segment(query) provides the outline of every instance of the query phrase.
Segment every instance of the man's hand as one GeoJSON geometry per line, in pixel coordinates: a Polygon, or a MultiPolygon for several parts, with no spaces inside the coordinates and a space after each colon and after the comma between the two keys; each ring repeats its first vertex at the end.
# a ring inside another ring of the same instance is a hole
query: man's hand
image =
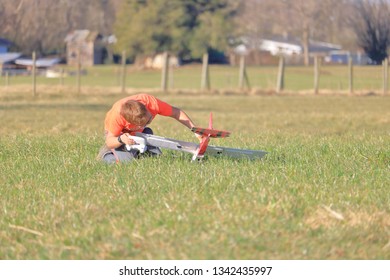
{"type": "Polygon", "coordinates": [[[129,137],[132,136],[128,133],[123,133],[125,134],[120,135],[120,138],[125,145],[133,145],[137,143],[131,138],[129,137]]]}
{"type": "Polygon", "coordinates": [[[106,131],[105,141],[106,145],[109,149],[114,149],[119,147],[123,145],[134,145],[135,143],[135,141],[133,139],[129,138],[130,134],[129,133],[125,133],[119,136],[115,135],[112,133],[108,131],[106,131]],[[118,138],[120,138],[120,139],[122,143],[119,142],[118,138]]]}

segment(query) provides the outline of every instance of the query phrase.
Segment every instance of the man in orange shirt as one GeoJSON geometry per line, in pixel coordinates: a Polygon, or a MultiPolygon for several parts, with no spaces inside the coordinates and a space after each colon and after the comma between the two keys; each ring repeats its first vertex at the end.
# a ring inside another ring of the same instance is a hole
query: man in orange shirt
{"type": "MultiPolygon", "coordinates": [[[[152,130],[146,126],[152,122],[156,115],[171,117],[175,119],[190,129],[195,126],[187,114],[179,108],[172,106],[165,102],[153,96],[146,94],[139,94],[124,98],[116,102],[106,114],[105,123],[105,145],[100,151],[98,157],[106,162],[110,163],[131,160],[137,157],[137,150],[126,151],[125,145],[132,145],[136,143],[128,136],[140,132],[153,134],[152,130]]],[[[159,148],[148,146],[149,153],[156,154],[161,154],[159,148]]],[[[201,136],[196,134],[199,140],[201,136]]]]}

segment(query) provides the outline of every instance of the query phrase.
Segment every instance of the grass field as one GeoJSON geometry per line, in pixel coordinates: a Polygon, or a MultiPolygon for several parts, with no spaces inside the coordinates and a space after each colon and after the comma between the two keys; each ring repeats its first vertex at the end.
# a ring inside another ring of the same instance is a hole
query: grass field
{"type": "MultiPolygon", "coordinates": [[[[270,152],[264,160],[254,161],[210,158],[201,164],[190,163],[190,155],[167,152],[161,157],[144,159],[129,164],[107,165],[94,160],[102,141],[104,115],[114,101],[123,96],[117,93],[87,91],[80,95],[47,93],[34,98],[24,93],[0,94],[0,173],[0,259],[390,259],[390,98],[379,96],[348,97],[344,96],[290,96],[188,95],[156,94],[161,98],[184,109],[199,126],[206,126],[210,110],[214,115],[214,127],[233,131],[229,139],[212,141],[217,145],[265,150],[270,152]]],[[[160,117],[155,120],[152,126],[156,134],[186,140],[196,141],[188,130],[173,120],[160,117]]]]}
{"type": "MultiPolygon", "coordinates": [[[[121,70],[119,65],[104,65],[85,68],[87,75],[81,77],[80,82],[82,87],[102,87],[106,88],[115,87],[120,88],[121,82],[121,70]]],[[[353,89],[355,93],[365,93],[370,92],[383,93],[383,83],[382,66],[354,66],[353,73],[353,89]]],[[[323,65],[320,72],[319,85],[319,90],[324,92],[349,93],[349,77],[348,66],[342,65],[323,65]]],[[[171,69],[168,81],[169,89],[180,90],[199,90],[201,83],[201,65],[194,64],[171,69]]],[[[309,91],[313,92],[314,84],[314,67],[292,66],[287,65],[285,72],[285,92],[309,91]]],[[[237,66],[221,65],[210,65],[210,85],[213,90],[239,90],[239,70],[237,66]]],[[[275,91],[278,71],[277,66],[248,66],[246,70],[251,88],[256,90],[269,91],[275,91]]],[[[126,88],[131,89],[137,89],[150,88],[159,89],[161,85],[161,70],[139,70],[129,64],[126,75],[126,88]]],[[[32,78],[28,76],[12,76],[7,79],[0,76],[0,87],[7,91],[6,84],[11,88],[17,85],[32,85],[32,78]]],[[[56,78],[50,79],[40,76],[36,78],[38,86],[59,86],[62,79],[56,78]]],[[[73,87],[73,91],[77,90],[77,77],[73,75],[64,78],[62,82],[65,87],[73,87]]],[[[65,72],[76,72],[75,68],[66,68],[65,72]]]]}

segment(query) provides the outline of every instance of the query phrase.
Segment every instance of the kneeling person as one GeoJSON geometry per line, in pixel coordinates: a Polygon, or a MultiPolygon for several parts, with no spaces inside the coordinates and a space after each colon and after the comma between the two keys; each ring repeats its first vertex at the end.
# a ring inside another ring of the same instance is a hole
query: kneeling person
{"type": "MultiPolygon", "coordinates": [[[[140,94],[124,98],[114,103],[111,109],[107,112],[104,125],[105,127],[105,144],[100,151],[98,157],[104,161],[109,163],[126,161],[130,161],[138,156],[138,150],[132,149],[129,151],[126,150],[126,145],[135,145],[134,140],[129,137],[137,132],[141,132],[149,134],[153,134],[153,132],[148,126],[157,115],[172,117],[190,129],[195,126],[191,119],[184,111],[165,102],[151,95],[145,94],[140,94]]],[[[149,153],[157,155],[162,153],[159,148],[148,146],[149,153]]],[[[199,139],[202,137],[196,135],[199,139]]]]}

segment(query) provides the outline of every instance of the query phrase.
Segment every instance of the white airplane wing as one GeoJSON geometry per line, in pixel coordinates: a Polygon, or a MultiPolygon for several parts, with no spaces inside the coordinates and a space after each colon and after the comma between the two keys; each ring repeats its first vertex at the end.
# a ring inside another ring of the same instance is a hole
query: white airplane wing
{"type": "MultiPolygon", "coordinates": [[[[142,133],[136,133],[136,137],[142,137],[145,141],[147,145],[155,146],[160,148],[186,152],[190,153],[194,155],[197,151],[199,147],[199,144],[172,139],[159,136],[146,134],[142,133]]],[[[223,157],[225,156],[233,158],[259,159],[265,156],[267,152],[259,150],[238,149],[225,147],[215,146],[209,145],[206,150],[205,155],[210,156],[214,156],[223,157]]]]}
{"type": "Polygon", "coordinates": [[[238,149],[234,148],[215,146],[209,145],[207,148],[205,155],[216,156],[225,156],[233,158],[240,158],[255,159],[259,159],[263,157],[267,154],[267,152],[259,150],[238,149]]]}
{"type": "Polygon", "coordinates": [[[146,141],[147,145],[155,146],[158,147],[168,149],[180,151],[187,152],[194,154],[198,148],[200,146],[199,145],[195,143],[182,141],[163,137],[159,136],[141,133],[136,133],[136,136],[144,138],[146,141]]]}

